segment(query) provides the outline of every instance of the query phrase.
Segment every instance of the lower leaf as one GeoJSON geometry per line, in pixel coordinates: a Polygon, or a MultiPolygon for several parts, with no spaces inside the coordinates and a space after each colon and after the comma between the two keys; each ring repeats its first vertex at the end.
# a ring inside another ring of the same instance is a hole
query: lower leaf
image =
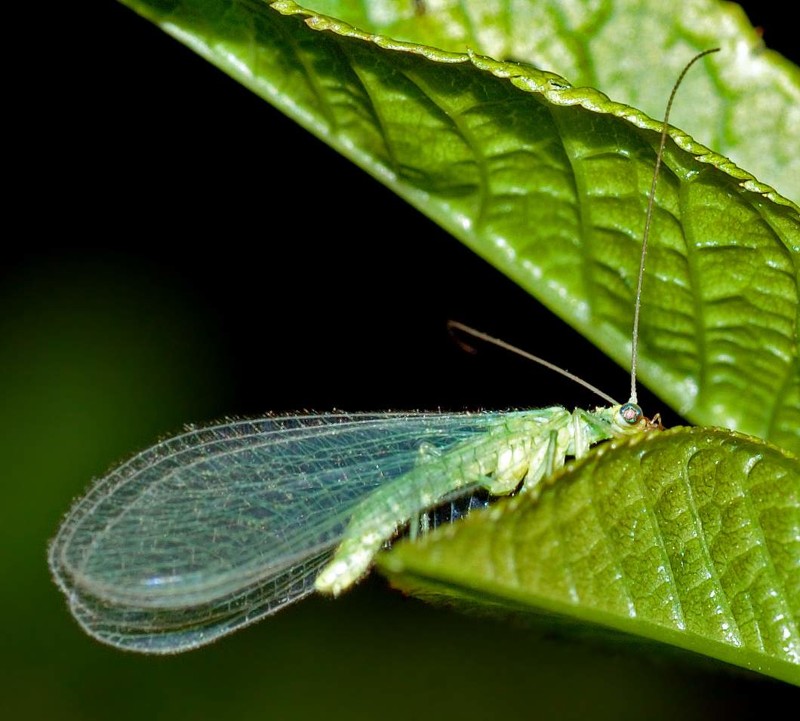
{"type": "Polygon", "coordinates": [[[445,596],[511,612],[551,613],[585,624],[594,624],[680,647],[800,685],[800,461],[789,453],[753,438],[722,429],[680,428],[623,442],[610,443],[563,470],[538,500],[523,494],[436,531],[416,542],[401,542],[379,559],[379,567],[395,585],[414,594],[445,596]]]}

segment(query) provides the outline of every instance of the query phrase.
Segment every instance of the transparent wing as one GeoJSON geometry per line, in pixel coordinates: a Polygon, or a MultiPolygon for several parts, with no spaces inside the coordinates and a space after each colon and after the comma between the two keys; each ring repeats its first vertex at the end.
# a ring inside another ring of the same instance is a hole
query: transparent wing
{"type": "Polygon", "coordinates": [[[93,636],[111,645],[152,653],[169,653],[199,646],[281,608],[312,591],[315,577],[341,538],[354,507],[374,489],[409,472],[420,459],[421,448],[444,451],[517,414],[448,414],[312,415],[237,422],[191,431],[164,441],[135,456],[99,481],[72,509],[50,547],[50,566],[78,621],[93,636]]]}

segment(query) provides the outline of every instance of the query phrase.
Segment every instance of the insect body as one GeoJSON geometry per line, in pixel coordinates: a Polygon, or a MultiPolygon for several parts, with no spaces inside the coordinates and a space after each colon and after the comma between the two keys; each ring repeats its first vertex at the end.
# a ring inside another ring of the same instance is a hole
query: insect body
{"type": "Polygon", "coordinates": [[[137,455],[102,479],[72,510],[50,547],[50,566],[80,624],[98,640],[127,649],[157,653],[175,652],[199,646],[275,611],[317,589],[336,595],[363,576],[375,555],[406,521],[451,495],[483,487],[493,494],[508,494],[520,485],[527,492],[537,492],[541,483],[569,456],[581,456],[597,441],[649,427],[638,408],[629,405],[570,413],[561,407],[506,413],[335,415],[303,416],[231,423],[178,435],[137,455]]]}
{"type": "Polygon", "coordinates": [[[523,492],[538,493],[542,481],[563,465],[567,456],[583,457],[591,445],[614,436],[636,433],[656,427],[644,417],[637,405],[603,407],[590,412],[577,409],[571,413],[561,407],[503,414],[488,414],[493,419],[479,438],[463,441],[445,452],[424,450],[415,468],[393,483],[382,487],[365,498],[357,507],[334,556],[317,577],[315,584],[317,590],[337,595],[365,574],[379,549],[397,533],[398,527],[422,511],[434,506],[452,492],[481,488],[494,495],[505,495],[514,491],[521,483],[523,492]]]}

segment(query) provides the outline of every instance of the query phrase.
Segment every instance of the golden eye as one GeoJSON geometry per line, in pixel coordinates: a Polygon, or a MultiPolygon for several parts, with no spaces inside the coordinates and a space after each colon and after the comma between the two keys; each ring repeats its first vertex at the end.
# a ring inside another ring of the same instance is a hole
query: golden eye
{"type": "Polygon", "coordinates": [[[630,426],[636,426],[643,417],[643,412],[639,405],[629,402],[620,407],[619,414],[624,423],[630,426]]]}

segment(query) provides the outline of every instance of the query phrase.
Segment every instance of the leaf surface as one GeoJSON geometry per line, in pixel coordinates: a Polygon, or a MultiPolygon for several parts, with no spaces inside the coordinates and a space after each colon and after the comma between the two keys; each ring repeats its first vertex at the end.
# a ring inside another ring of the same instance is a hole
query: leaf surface
{"type": "Polygon", "coordinates": [[[678,428],[627,442],[613,442],[564,470],[538,500],[524,493],[435,532],[414,543],[402,542],[380,558],[380,567],[398,587],[423,595],[438,594],[516,612],[548,612],[582,624],[591,623],[684,648],[800,684],[800,462],[794,457],[761,441],[722,429],[678,428]]]}
{"type": "MultiPolygon", "coordinates": [[[[660,123],[591,89],[573,87],[561,77],[517,63],[388,39],[285,2],[274,3],[185,0],[129,3],[373,174],[527,289],[622,364],[628,363],[631,314],[645,209],[660,123]]],[[[794,204],[676,129],[672,132],[658,194],[643,302],[640,375],[670,406],[695,423],[728,426],[800,451],[800,371],[798,329],[800,258],[800,214],[794,204]]],[[[795,76],[776,58],[752,51],[752,65],[738,66],[741,80],[767,60],[775,83],[792,89],[795,76]]],[[[712,75],[731,70],[731,52],[744,40],[737,35],[716,59],[706,61],[712,75]]],[[[708,76],[687,85],[688,100],[708,92],[708,76]]],[[[436,18],[432,8],[418,24],[425,26],[436,18]]],[[[360,224],[357,214],[338,222],[360,224]]],[[[360,4],[343,3],[352,16],[360,4]]],[[[506,17],[499,30],[517,25],[506,17]]],[[[533,26],[549,34],[546,22],[533,26]]],[[[395,27],[388,20],[377,30],[395,27]]],[[[527,14],[518,21],[530,27],[527,14]]],[[[791,109],[780,116],[792,120],[791,109]]]]}

